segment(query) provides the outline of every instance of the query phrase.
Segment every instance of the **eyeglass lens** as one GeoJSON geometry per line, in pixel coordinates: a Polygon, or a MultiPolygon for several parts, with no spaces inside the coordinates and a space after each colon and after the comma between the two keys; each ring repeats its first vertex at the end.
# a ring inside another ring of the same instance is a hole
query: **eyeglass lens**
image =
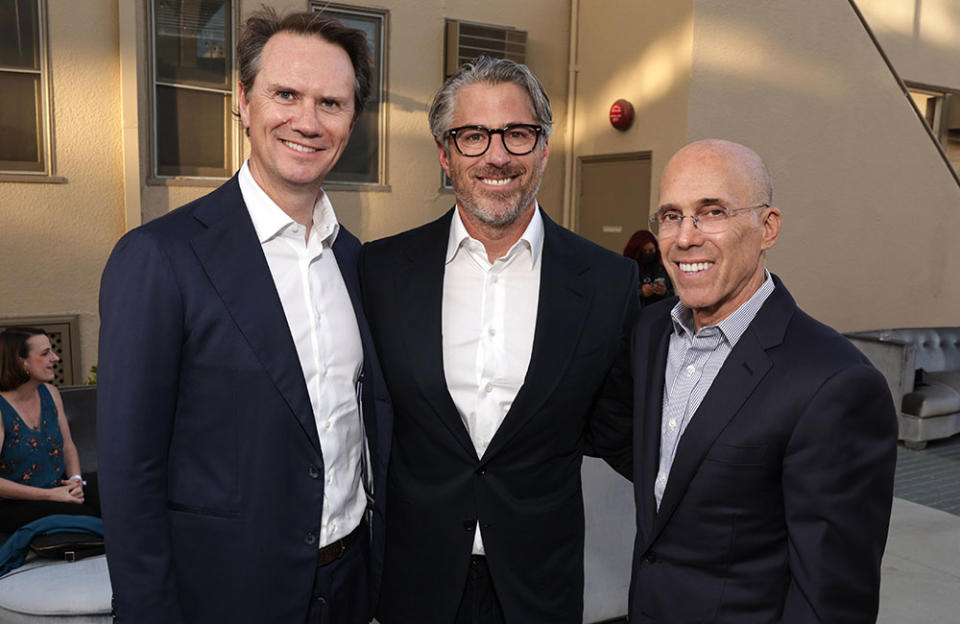
{"type": "Polygon", "coordinates": [[[515,155],[524,155],[531,152],[535,147],[538,136],[537,127],[530,125],[512,125],[502,129],[488,129],[484,127],[477,127],[458,129],[454,132],[454,137],[457,147],[466,156],[478,156],[486,152],[490,144],[492,134],[499,134],[507,151],[515,155]]]}

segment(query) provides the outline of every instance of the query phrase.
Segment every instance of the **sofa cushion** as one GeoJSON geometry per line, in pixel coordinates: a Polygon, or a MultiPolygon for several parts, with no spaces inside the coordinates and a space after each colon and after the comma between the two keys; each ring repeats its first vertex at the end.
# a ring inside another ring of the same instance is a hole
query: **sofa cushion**
{"type": "Polygon", "coordinates": [[[0,577],[0,614],[4,610],[17,613],[35,615],[65,615],[74,616],[110,613],[112,593],[105,555],[101,555],[73,562],[51,562],[47,560],[35,560],[0,577]]]}
{"type": "Polygon", "coordinates": [[[933,372],[925,371],[922,376],[922,384],[916,387],[914,391],[903,396],[902,412],[920,417],[928,417],[952,414],[960,411],[960,371],[949,371],[933,372]]]}

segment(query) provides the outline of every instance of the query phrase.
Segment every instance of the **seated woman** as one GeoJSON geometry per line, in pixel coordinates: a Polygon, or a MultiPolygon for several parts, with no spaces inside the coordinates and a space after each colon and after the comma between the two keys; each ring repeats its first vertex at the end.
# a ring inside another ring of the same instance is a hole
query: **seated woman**
{"type": "Polygon", "coordinates": [[[100,515],[95,474],[86,476],[87,484],[80,472],[79,456],[72,439],[59,392],[51,383],[55,377],[54,366],[60,359],[52,348],[48,335],[43,330],[19,327],[0,332],[0,458],[0,532],[11,533],[24,524],[51,514],[100,515]]]}

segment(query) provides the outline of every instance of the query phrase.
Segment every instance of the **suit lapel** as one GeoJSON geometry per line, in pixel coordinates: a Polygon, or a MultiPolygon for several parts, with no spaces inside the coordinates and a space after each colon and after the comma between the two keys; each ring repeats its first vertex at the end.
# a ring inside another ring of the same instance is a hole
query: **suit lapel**
{"type": "Polygon", "coordinates": [[[643,410],[634,421],[640,423],[636,445],[635,457],[639,468],[639,476],[636,485],[636,495],[638,499],[638,529],[641,533],[639,541],[644,542],[652,532],[656,516],[656,503],[654,491],[654,483],[659,467],[662,403],[667,355],[672,326],[668,313],[652,323],[646,335],[634,345],[634,355],[637,363],[634,367],[643,383],[638,385],[638,394],[635,398],[635,404],[643,410]]]}
{"type": "MultiPolygon", "coordinates": [[[[358,269],[360,243],[342,224],[332,247],[339,269],[351,302],[361,339],[363,354],[362,377],[371,374],[378,365],[369,327],[363,311],[358,269]]],[[[372,448],[376,448],[379,435],[375,407],[371,404],[370,409],[362,412],[364,416],[364,426],[372,448]]],[[[359,407],[363,409],[362,403],[359,407]]]]}
{"type": "Polygon", "coordinates": [[[681,437],[661,504],[650,540],[655,539],[671,517],[709,449],[726,426],[736,415],[772,366],[767,350],[781,343],[796,305],[778,278],[774,275],[775,290],[769,297],[729,355],[681,437]]]}
{"type": "Polygon", "coordinates": [[[492,458],[507,443],[540,408],[559,383],[577,345],[595,291],[590,281],[590,267],[577,259],[563,240],[566,233],[541,210],[544,227],[544,239],[541,262],[540,287],[536,325],[531,356],[524,382],[485,454],[484,459],[492,458]]]}
{"type": "Polygon", "coordinates": [[[408,265],[397,277],[405,286],[402,290],[403,301],[398,301],[396,313],[404,316],[406,348],[410,356],[410,366],[419,382],[422,392],[451,434],[471,457],[477,458],[473,443],[448,390],[444,372],[442,337],[442,302],[445,261],[453,210],[424,229],[424,235],[412,241],[406,252],[408,265]]]}
{"type": "Polygon", "coordinates": [[[191,241],[191,245],[210,280],[237,326],[295,416],[319,455],[320,446],[312,409],[299,360],[275,286],[251,220],[242,198],[236,176],[195,209],[194,216],[208,227],[191,241]]]}

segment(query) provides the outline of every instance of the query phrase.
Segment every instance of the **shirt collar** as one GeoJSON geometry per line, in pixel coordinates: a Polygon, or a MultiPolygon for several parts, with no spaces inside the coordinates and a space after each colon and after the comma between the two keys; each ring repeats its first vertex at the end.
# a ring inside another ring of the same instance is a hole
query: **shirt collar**
{"type": "MultiPolygon", "coordinates": [[[[504,257],[510,257],[520,247],[526,247],[530,252],[531,270],[536,269],[542,253],[544,234],[543,219],[541,215],[538,202],[534,199],[534,212],[530,222],[519,239],[514,243],[504,257]]],[[[448,246],[445,261],[447,265],[454,259],[461,248],[468,244],[474,243],[482,248],[482,243],[471,237],[467,231],[460,216],[459,203],[454,210],[448,240],[448,246]]]]}
{"type": "MultiPolygon", "coordinates": [[[[723,337],[725,337],[731,348],[736,344],[756,316],[763,304],[773,291],[774,287],[771,275],[765,268],[765,280],[759,289],[745,302],[732,313],[715,325],[704,327],[699,331],[714,327],[718,327],[723,337]]],[[[678,301],[671,311],[671,316],[675,333],[691,337],[695,335],[692,311],[687,307],[678,301]]]]}
{"type": "MultiPolygon", "coordinates": [[[[296,222],[278,206],[257,183],[249,169],[248,159],[242,166],[238,174],[238,179],[242,196],[252,220],[260,243],[265,244],[296,222]]],[[[331,203],[325,192],[321,189],[314,208],[312,218],[312,231],[321,237],[320,241],[332,246],[338,234],[340,227],[331,203]]]]}

